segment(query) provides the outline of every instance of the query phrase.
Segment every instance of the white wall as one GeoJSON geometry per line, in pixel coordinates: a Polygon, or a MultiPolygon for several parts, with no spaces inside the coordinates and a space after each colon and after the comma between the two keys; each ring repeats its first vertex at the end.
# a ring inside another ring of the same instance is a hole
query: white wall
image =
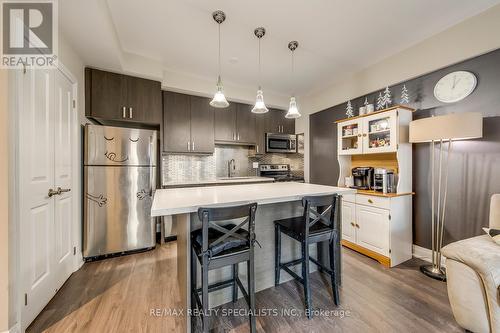
{"type": "Polygon", "coordinates": [[[342,83],[326,87],[320,91],[301,97],[301,111],[303,116],[296,121],[297,133],[305,133],[306,146],[305,153],[305,178],[309,181],[309,115],[346,101],[383,88],[436,70],[447,66],[491,51],[500,48],[500,4],[491,9],[454,26],[403,51],[361,71],[345,79],[342,83]]]}
{"type": "Polygon", "coordinates": [[[0,70],[0,184],[3,186],[0,186],[0,332],[8,330],[9,326],[9,236],[9,186],[9,162],[8,155],[9,147],[8,112],[8,74],[7,70],[0,70]]]}

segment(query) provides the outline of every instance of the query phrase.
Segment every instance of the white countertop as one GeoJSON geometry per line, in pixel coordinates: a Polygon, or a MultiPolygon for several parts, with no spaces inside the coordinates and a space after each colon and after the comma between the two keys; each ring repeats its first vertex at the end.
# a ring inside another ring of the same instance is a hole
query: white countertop
{"type": "Polygon", "coordinates": [[[280,182],[276,183],[269,183],[238,185],[180,188],[162,189],[156,190],[151,211],[152,216],[163,216],[195,212],[200,207],[223,205],[234,205],[255,202],[259,204],[270,204],[275,203],[301,200],[303,196],[312,195],[324,195],[337,193],[342,194],[351,194],[356,193],[356,190],[345,188],[294,182],[280,182]]]}
{"type": "Polygon", "coordinates": [[[200,180],[180,181],[168,181],[162,184],[163,187],[171,187],[194,186],[210,185],[223,184],[239,184],[263,182],[272,182],[275,180],[272,178],[266,177],[252,176],[247,177],[242,177],[220,178],[200,180]]]}

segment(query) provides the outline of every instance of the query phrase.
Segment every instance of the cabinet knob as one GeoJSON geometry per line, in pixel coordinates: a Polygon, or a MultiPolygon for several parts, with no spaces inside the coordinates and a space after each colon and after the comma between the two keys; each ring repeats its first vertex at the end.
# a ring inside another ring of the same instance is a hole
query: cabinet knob
{"type": "Polygon", "coordinates": [[[360,228],[359,224],[354,225],[359,229],[360,228]]]}
{"type": "Polygon", "coordinates": [[[368,203],[373,204],[373,201],[370,199],[368,199],[368,203]]]}
{"type": "Polygon", "coordinates": [[[365,133],[363,133],[363,137],[366,137],[368,135],[365,133]]]}
{"type": "Polygon", "coordinates": [[[349,223],[353,226],[355,226],[357,225],[353,222],[349,223]]]}
{"type": "Polygon", "coordinates": [[[360,137],[363,135],[359,134],[356,136],[360,137]]]}

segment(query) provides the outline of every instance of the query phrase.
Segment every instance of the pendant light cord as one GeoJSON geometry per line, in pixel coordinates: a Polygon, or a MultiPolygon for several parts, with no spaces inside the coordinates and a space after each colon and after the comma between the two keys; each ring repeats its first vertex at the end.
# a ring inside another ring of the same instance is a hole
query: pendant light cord
{"type": "Polygon", "coordinates": [[[294,50],[292,50],[292,56],[291,63],[292,69],[291,73],[292,91],[292,97],[295,96],[294,90],[293,86],[294,88],[294,50]]]}
{"type": "Polygon", "coordinates": [[[258,76],[259,86],[259,90],[261,90],[261,38],[259,38],[258,51],[258,57],[259,69],[258,76]]]}
{"type": "Polygon", "coordinates": [[[218,25],[218,73],[220,78],[221,72],[221,41],[220,22],[218,25]]]}

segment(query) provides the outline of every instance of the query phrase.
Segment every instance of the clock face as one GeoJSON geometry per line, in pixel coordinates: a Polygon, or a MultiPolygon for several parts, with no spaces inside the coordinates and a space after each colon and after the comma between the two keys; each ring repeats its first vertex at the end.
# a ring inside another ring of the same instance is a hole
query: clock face
{"type": "Polygon", "coordinates": [[[437,83],[434,89],[434,94],[437,99],[442,102],[447,103],[451,103],[459,101],[470,95],[476,87],[477,83],[477,78],[473,73],[465,71],[457,71],[448,74],[440,79],[437,83]]]}

